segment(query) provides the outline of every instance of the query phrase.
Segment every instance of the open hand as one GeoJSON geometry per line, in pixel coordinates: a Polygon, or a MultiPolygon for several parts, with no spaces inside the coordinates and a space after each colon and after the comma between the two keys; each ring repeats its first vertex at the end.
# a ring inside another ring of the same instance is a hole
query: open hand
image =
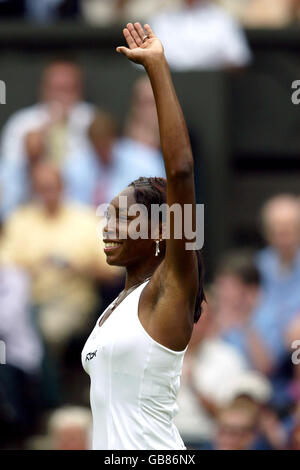
{"type": "Polygon", "coordinates": [[[162,59],[164,55],[164,50],[161,42],[155,35],[151,28],[148,24],[145,24],[143,29],[140,23],[128,23],[126,28],[122,31],[129,47],[118,47],[117,52],[124,54],[128,59],[138,64],[146,66],[152,61],[158,59],[162,59]]]}

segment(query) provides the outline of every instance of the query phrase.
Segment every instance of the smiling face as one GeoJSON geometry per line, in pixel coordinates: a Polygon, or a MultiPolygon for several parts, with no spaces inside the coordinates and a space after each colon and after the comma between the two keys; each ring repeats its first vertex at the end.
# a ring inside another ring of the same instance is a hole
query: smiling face
{"type": "Polygon", "coordinates": [[[111,265],[126,267],[138,266],[140,264],[151,260],[155,261],[155,241],[151,239],[151,227],[146,214],[129,215],[128,212],[131,207],[136,204],[133,187],[128,187],[112,200],[107,212],[107,222],[103,232],[103,237],[105,246],[104,251],[106,255],[108,264],[111,265]],[[148,239],[143,239],[140,238],[136,239],[131,238],[130,227],[133,227],[133,223],[138,232],[139,231],[148,227],[148,239]],[[120,198],[121,196],[126,198],[126,208],[123,202],[120,198]],[[141,222],[134,224],[137,219],[141,222]]]}

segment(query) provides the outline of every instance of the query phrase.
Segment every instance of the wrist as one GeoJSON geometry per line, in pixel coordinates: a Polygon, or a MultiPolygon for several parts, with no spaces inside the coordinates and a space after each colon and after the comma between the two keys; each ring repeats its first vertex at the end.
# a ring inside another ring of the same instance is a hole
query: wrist
{"type": "Polygon", "coordinates": [[[164,67],[168,67],[168,65],[164,54],[163,52],[159,54],[156,54],[150,57],[145,59],[145,63],[143,64],[147,72],[151,72],[154,68],[155,69],[159,68],[160,69],[164,67]]]}

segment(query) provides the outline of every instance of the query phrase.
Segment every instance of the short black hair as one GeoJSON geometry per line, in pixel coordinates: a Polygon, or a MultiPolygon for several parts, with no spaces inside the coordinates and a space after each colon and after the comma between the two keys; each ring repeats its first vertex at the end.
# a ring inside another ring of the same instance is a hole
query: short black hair
{"type": "Polygon", "coordinates": [[[254,255],[251,251],[245,250],[238,250],[236,251],[229,252],[222,256],[219,262],[215,273],[215,277],[223,275],[231,275],[237,278],[246,285],[252,285],[259,286],[261,283],[261,276],[259,270],[256,265],[254,255]]]}

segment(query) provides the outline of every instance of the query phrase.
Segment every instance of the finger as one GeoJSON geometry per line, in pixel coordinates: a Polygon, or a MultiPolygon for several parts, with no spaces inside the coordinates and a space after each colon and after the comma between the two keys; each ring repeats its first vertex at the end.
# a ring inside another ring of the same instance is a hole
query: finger
{"type": "Polygon", "coordinates": [[[144,27],[145,31],[146,31],[149,38],[153,38],[156,37],[154,32],[150,26],[148,25],[150,24],[145,24],[144,27]]]}
{"type": "Polygon", "coordinates": [[[141,40],[143,42],[145,38],[146,34],[143,28],[139,22],[136,22],[134,25],[135,31],[138,33],[139,37],[141,40]]]}
{"type": "MultiPolygon", "coordinates": [[[[136,29],[134,26],[133,28],[130,32],[135,41],[137,45],[137,46],[141,46],[143,42],[143,41],[140,37],[140,36],[136,30],[136,29]]],[[[144,35],[145,37],[145,32],[144,35]]]]}
{"type": "Polygon", "coordinates": [[[123,31],[124,36],[128,45],[130,49],[137,47],[137,46],[134,39],[131,34],[128,28],[125,28],[123,31]]]}
{"type": "Polygon", "coordinates": [[[137,35],[134,27],[132,23],[128,23],[127,25],[127,29],[128,29],[135,43],[135,48],[138,47],[139,47],[139,39],[137,35]],[[138,42],[135,40],[138,39],[138,42]]]}
{"type": "Polygon", "coordinates": [[[130,49],[132,49],[138,47],[135,42],[135,41],[130,32],[126,27],[123,31],[124,36],[130,49]]]}
{"type": "Polygon", "coordinates": [[[131,50],[125,47],[121,46],[119,47],[117,47],[116,50],[117,52],[122,54],[126,56],[128,58],[132,57],[131,56],[131,50]]]}

